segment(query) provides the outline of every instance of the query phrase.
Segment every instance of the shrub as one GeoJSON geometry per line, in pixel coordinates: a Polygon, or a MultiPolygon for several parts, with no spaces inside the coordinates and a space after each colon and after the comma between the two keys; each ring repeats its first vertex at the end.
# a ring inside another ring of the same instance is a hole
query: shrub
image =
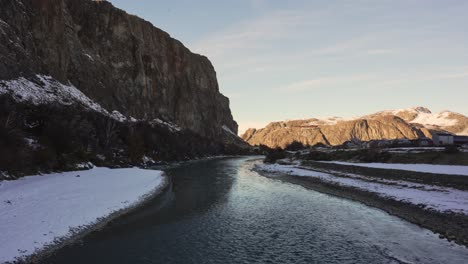
{"type": "Polygon", "coordinates": [[[266,156],[264,160],[265,163],[275,163],[277,160],[286,158],[286,154],[285,154],[284,150],[280,149],[281,148],[277,148],[272,150],[266,155],[266,156]]]}
{"type": "Polygon", "coordinates": [[[448,154],[455,154],[459,152],[460,152],[457,146],[453,145],[448,145],[446,146],[445,147],[444,152],[448,154]]]}
{"type": "Polygon", "coordinates": [[[296,151],[301,150],[306,148],[306,146],[302,143],[298,141],[294,141],[288,145],[285,149],[285,150],[292,151],[296,151]]]}
{"type": "Polygon", "coordinates": [[[329,153],[318,151],[311,151],[310,154],[309,152],[305,158],[307,160],[324,161],[329,161],[333,159],[329,153]]]}

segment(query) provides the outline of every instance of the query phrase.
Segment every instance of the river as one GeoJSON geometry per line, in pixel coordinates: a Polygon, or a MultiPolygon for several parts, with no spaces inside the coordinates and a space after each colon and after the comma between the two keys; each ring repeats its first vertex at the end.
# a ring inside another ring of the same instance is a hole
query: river
{"type": "Polygon", "coordinates": [[[173,184],[158,198],[137,210],[116,220],[101,230],[92,233],[77,243],[63,248],[47,259],[44,263],[185,263],[388,263],[468,263],[468,249],[438,238],[436,234],[381,211],[356,202],[323,194],[289,183],[261,176],[250,170],[256,161],[246,157],[218,159],[191,163],[167,170],[173,184]]]}

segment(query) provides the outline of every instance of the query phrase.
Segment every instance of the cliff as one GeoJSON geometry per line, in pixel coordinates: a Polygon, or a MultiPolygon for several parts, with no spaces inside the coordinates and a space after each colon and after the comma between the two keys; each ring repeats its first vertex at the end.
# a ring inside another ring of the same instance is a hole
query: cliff
{"type": "Polygon", "coordinates": [[[184,160],[213,155],[246,153],[250,147],[237,136],[238,125],[233,119],[229,106],[229,99],[220,93],[214,68],[206,57],[190,52],[184,45],[150,23],[116,8],[106,1],[76,0],[1,0],[0,17],[0,180],[40,172],[71,170],[89,167],[91,162],[99,166],[121,167],[153,164],[165,161],[184,160]]]}
{"type": "Polygon", "coordinates": [[[229,100],[220,93],[214,68],[206,57],[192,53],[182,44],[148,22],[114,7],[107,1],[75,0],[2,0],[0,12],[0,80],[12,80],[24,77],[34,80],[36,74],[50,76],[63,84],[71,84],[109,111],[117,110],[125,116],[138,119],[151,120],[157,118],[176,124],[182,128],[191,130],[202,136],[216,138],[224,134],[223,125],[237,134],[237,124],[233,119],[229,107],[229,100]]]}

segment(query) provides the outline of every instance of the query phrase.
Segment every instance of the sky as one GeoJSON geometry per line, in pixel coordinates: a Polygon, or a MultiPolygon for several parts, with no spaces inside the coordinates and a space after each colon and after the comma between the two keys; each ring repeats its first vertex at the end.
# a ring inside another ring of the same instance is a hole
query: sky
{"type": "Polygon", "coordinates": [[[149,21],[183,43],[192,51],[207,56],[215,67],[221,92],[230,98],[233,115],[239,126],[240,134],[248,127],[259,128],[272,121],[318,117],[338,116],[348,118],[390,109],[424,106],[435,112],[450,110],[468,115],[468,0],[329,0],[325,1],[311,0],[197,0],[156,1],[152,0],[110,0],[114,5],[149,21]]]}

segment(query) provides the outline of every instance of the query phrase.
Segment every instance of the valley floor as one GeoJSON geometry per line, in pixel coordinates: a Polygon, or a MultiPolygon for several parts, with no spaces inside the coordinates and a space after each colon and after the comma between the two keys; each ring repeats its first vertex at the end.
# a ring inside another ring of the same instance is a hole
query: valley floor
{"type": "Polygon", "coordinates": [[[0,181],[0,263],[22,260],[31,256],[48,250],[96,226],[108,221],[145,201],[160,192],[167,183],[162,171],[138,169],[139,168],[121,169],[95,168],[85,171],[78,171],[26,177],[13,181],[0,181]]]}
{"type": "MultiPolygon", "coordinates": [[[[453,176],[455,182],[450,182],[452,175],[447,175],[450,170],[446,169],[445,174],[425,174],[421,172],[414,172],[415,177],[398,178],[382,173],[384,167],[397,175],[402,168],[397,164],[384,164],[385,166],[374,165],[378,168],[373,176],[369,173],[370,168],[365,169],[366,174],[359,174],[359,170],[348,170],[357,166],[371,166],[373,165],[336,163],[332,162],[323,167],[317,162],[301,164],[297,161],[289,164],[260,164],[254,169],[263,175],[270,177],[275,177],[326,193],[359,201],[372,206],[380,208],[386,211],[439,233],[443,236],[468,246],[468,191],[465,187],[457,188],[452,187],[461,177],[463,181],[466,176],[453,176]],[[415,178],[420,174],[425,177],[439,177],[444,178],[443,185],[437,185],[438,181],[433,181],[429,184],[415,178]]],[[[468,170],[468,166],[455,166],[453,173],[464,175],[468,170]]],[[[419,164],[417,165],[425,171],[435,165],[426,166],[419,164]]],[[[414,166],[409,165],[406,169],[417,170],[414,166]]],[[[452,166],[442,166],[438,169],[452,166]]]]}

